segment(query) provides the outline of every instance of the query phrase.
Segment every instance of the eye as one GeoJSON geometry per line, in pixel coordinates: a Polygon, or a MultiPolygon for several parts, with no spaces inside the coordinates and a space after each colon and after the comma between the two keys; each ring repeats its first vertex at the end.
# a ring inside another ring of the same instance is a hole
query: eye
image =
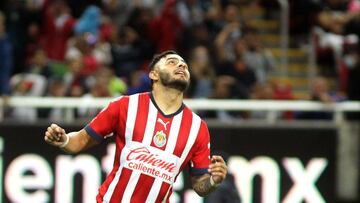
{"type": "Polygon", "coordinates": [[[169,59],[167,62],[168,65],[177,65],[179,63],[179,59],[171,58],[173,59],[169,59]]]}

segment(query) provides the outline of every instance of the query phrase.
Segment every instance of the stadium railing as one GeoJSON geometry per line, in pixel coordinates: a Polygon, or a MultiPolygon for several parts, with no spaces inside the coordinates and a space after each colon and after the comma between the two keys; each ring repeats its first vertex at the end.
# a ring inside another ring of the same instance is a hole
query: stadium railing
{"type": "MultiPolygon", "coordinates": [[[[347,101],[336,103],[324,103],[312,101],[294,100],[278,101],[280,100],[236,100],[228,99],[230,100],[220,99],[185,99],[184,103],[192,109],[196,111],[207,110],[246,111],[261,111],[266,113],[265,118],[267,122],[274,122],[279,119],[278,113],[289,111],[313,112],[317,111],[334,112],[333,121],[336,122],[341,122],[344,118],[344,112],[360,112],[360,101],[347,101]]],[[[12,96],[14,97],[0,98],[0,121],[4,120],[4,113],[6,108],[30,107],[39,108],[62,108],[66,109],[65,122],[70,122],[74,120],[74,115],[73,111],[78,108],[98,108],[100,109],[106,106],[114,98],[73,98],[65,97],[67,98],[51,97],[28,97],[12,96]]]]}

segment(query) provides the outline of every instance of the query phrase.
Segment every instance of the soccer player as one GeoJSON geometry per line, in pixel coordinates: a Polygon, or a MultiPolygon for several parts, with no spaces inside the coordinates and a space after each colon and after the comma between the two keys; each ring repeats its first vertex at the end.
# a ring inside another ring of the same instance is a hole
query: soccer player
{"type": "Polygon", "coordinates": [[[120,97],[113,101],[96,116],[85,128],[75,132],[66,133],[64,129],[55,124],[51,124],[47,129],[44,139],[48,143],[70,153],[76,153],[100,143],[109,136],[115,136],[116,147],[113,168],[99,190],[96,202],[169,202],[173,184],[180,172],[190,163],[190,168],[192,187],[200,196],[205,196],[214,190],[225,179],[227,172],[227,166],[221,156],[210,156],[210,141],[208,129],[206,123],[183,103],[183,94],[189,85],[190,77],[188,66],[182,57],[173,51],[166,51],[155,56],[149,66],[150,70],[149,75],[152,85],[152,91],[133,95],[120,97]]]}

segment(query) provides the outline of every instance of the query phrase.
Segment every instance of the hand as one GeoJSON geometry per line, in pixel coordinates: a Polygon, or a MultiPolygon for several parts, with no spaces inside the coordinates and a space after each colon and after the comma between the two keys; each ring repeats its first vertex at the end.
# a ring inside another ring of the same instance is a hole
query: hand
{"type": "Polygon", "coordinates": [[[44,140],[49,144],[54,146],[59,147],[63,144],[65,143],[68,138],[64,129],[55,124],[51,124],[47,129],[47,130],[45,133],[44,140]]]}
{"type": "Polygon", "coordinates": [[[215,184],[219,184],[225,179],[227,172],[227,167],[225,162],[221,156],[214,155],[211,159],[211,163],[209,167],[209,172],[212,177],[215,184]]]}

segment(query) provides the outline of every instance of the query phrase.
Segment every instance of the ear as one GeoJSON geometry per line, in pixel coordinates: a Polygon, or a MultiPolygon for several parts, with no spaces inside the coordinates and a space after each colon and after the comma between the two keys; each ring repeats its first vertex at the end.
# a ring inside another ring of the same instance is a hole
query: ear
{"type": "Polygon", "coordinates": [[[157,71],[153,70],[149,72],[149,78],[154,81],[157,81],[159,79],[159,75],[157,71]]]}

